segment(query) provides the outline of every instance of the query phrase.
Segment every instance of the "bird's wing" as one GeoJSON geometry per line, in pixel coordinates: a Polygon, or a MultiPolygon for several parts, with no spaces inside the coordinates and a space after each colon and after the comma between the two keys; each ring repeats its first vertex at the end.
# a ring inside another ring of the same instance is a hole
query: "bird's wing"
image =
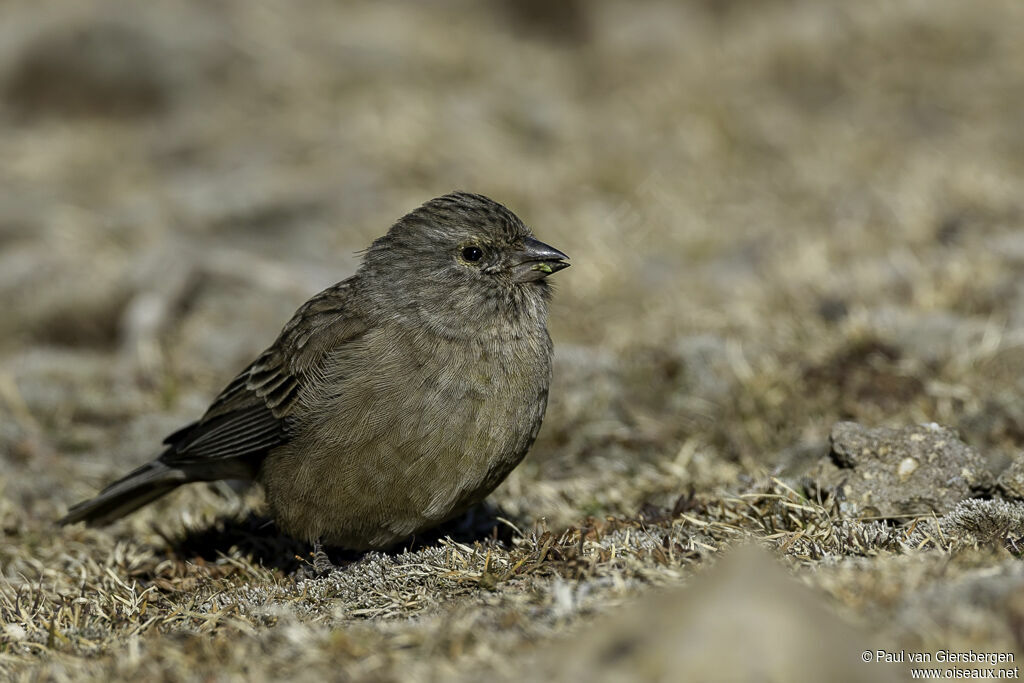
{"type": "Polygon", "coordinates": [[[177,465],[259,457],[272,448],[286,443],[289,437],[288,428],[303,385],[316,379],[328,352],[362,335],[368,327],[351,304],[352,280],[347,280],[319,293],[304,304],[286,325],[276,341],[242,372],[221,392],[201,419],[173,433],[163,441],[168,447],[160,459],[167,465],[177,465]]]}

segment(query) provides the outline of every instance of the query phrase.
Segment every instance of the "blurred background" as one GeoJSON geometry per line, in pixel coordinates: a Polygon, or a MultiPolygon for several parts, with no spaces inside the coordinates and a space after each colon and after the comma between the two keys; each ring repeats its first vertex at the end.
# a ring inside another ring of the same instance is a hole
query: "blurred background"
{"type": "MultiPolygon", "coordinates": [[[[60,505],[87,493],[111,473],[151,455],[161,434],[201,411],[220,387],[273,339],[282,324],[308,295],[353,273],[359,251],[409,209],[455,188],[484,193],[510,206],[543,238],[571,255],[575,266],[558,278],[551,328],[560,357],[549,420],[534,458],[540,480],[571,476],[575,456],[603,461],[580,476],[621,475],[624,464],[676,455],[680,443],[696,437],[708,458],[775,460],[778,450],[824,437],[834,417],[953,419],[987,423],[968,431],[983,445],[1024,434],[1021,407],[972,385],[952,359],[974,365],[977,339],[1004,340],[1024,331],[1022,180],[1024,173],[1024,50],[1014,31],[1024,12],[1017,2],[652,2],[410,2],[208,3],[165,0],[147,3],[86,2],[47,7],[9,0],[0,9],[1,164],[0,171],[0,350],[4,355],[4,458],[48,478],[80,473],[60,505]],[[26,453],[44,444],[60,463],[26,453]],[[996,417],[980,414],[994,400],[996,417]]],[[[1020,388],[999,362],[995,376],[1020,388]]],[[[8,484],[8,496],[27,484],[19,477],[8,484]]]]}
{"type": "MultiPolygon", "coordinates": [[[[46,3],[6,0],[0,7],[0,516],[12,543],[0,563],[12,577],[26,539],[117,474],[153,456],[163,436],[200,413],[221,387],[267,345],[306,297],[354,272],[360,251],[407,211],[454,188],[483,193],[509,206],[544,240],[571,255],[573,267],[558,276],[550,326],[558,357],[548,417],[535,450],[494,498],[514,519],[567,525],[591,515],[635,514],[641,505],[669,503],[688,487],[704,492],[770,473],[798,472],[808,454],[818,457],[835,419],[894,425],[933,420],[954,427],[997,468],[1011,460],[1024,440],[1024,40],[1024,5],[1016,0],[863,2],[792,0],[587,1],[271,2],[250,0],[46,3]]],[[[220,500],[201,491],[183,492],[142,513],[143,523],[220,500]]]]}

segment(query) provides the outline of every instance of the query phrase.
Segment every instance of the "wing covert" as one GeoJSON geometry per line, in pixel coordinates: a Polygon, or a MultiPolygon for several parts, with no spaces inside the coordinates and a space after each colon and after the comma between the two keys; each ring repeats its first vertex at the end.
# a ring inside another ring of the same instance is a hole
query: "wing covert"
{"type": "Polygon", "coordinates": [[[350,304],[352,281],[347,280],[318,294],[304,304],[286,325],[275,342],[224,388],[201,419],[171,434],[163,441],[168,447],[160,460],[171,465],[234,459],[261,458],[267,451],[288,441],[291,418],[305,385],[317,379],[327,354],[366,332],[366,324],[350,304]]]}

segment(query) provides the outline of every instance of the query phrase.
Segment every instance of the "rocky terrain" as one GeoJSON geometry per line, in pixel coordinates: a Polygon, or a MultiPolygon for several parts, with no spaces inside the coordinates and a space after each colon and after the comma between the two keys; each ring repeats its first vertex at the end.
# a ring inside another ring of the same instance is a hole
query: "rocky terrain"
{"type": "Polygon", "coordinates": [[[432,3],[182,1],[0,5],[0,677],[14,680],[906,680],[908,664],[876,661],[873,653],[1024,653],[1024,6],[1015,0],[538,2],[438,0],[432,3]],[[164,436],[197,415],[312,293],[353,273],[359,250],[420,202],[458,187],[507,203],[574,266],[558,276],[551,327],[557,366],[545,428],[527,459],[484,505],[430,536],[387,553],[332,553],[337,569],[313,576],[309,548],[280,536],[266,517],[258,490],[195,484],[106,529],[53,525],[68,507],[154,454],[164,436]]]}

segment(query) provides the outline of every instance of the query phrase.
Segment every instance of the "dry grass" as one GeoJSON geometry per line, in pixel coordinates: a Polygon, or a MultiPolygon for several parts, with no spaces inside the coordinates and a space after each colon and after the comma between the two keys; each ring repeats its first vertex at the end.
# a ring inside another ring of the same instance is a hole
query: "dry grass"
{"type": "Polygon", "coordinates": [[[956,429],[996,475],[1019,459],[1024,437],[1024,164],[1024,48],[1017,34],[1024,6],[1013,0],[910,2],[574,2],[551,14],[539,3],[311,3],[162,1],[128,10],[98,0],[44,15],[30,2],[9,2],[0,11],[0,298],[0,673],[14,679],[306,679],[439,680],[480,671],[512,672],[655,588],[687,584],[725,549],[751,540],[769,549],[833,613],[890,646],[1024,650],[1019,487],[1005,483],[937,518],[850,519],[805,481],[837,419],[897,427],[930,420],[956,429]],[[307,295],[351,273],[360,250],[403,211],[455,187],[484,192],[508,204],[575,263],[559,279],[551,326],[558,358],[548,417],[534,451],[492,498],[493,505],[390,554],[335,554],[336,572],[312,578],[307,547],[282,538],[261,516],[259,493],[193,486],[106,530],[56,529],[51,522],[114,475],[150,456],[162,437],[201,411],[214,393],[267,342],[307,295]],[[82,42],[123,50],[113,62],[77,46],[82,42]],[[81,92],[46,89],[63,78],[93,85],[81,92]]]}

